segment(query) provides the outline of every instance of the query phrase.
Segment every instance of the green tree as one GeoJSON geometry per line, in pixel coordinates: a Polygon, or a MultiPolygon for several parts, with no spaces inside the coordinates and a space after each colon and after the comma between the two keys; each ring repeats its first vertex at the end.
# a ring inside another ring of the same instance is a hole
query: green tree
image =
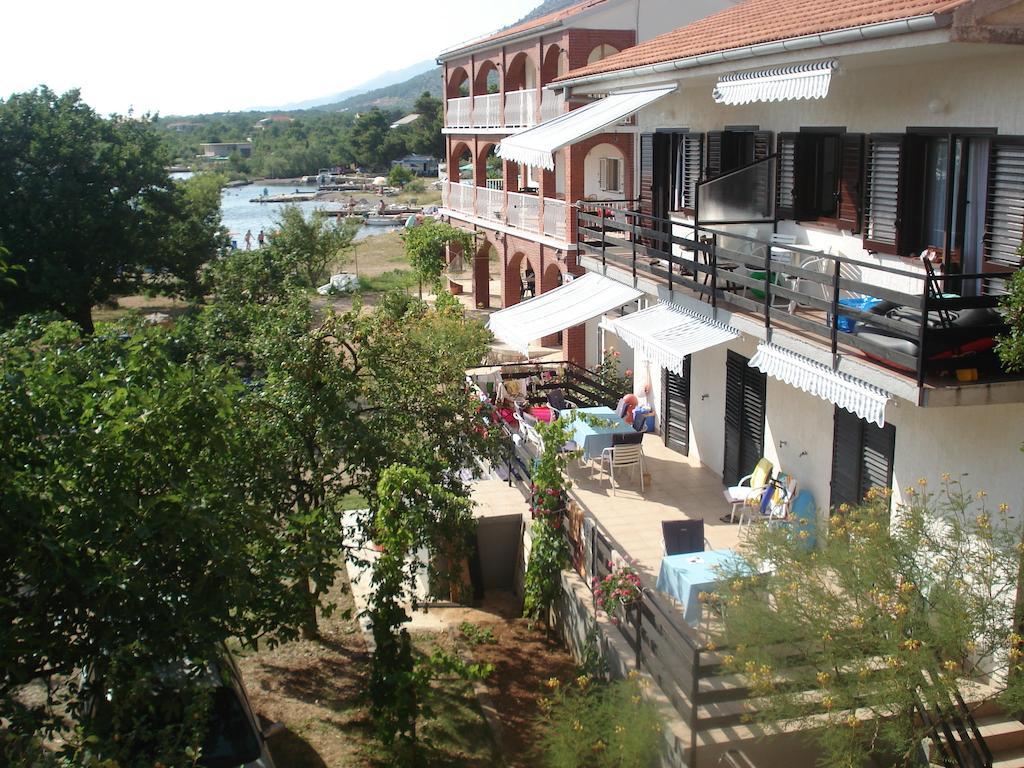
{"type": "Polygon", "coordinates": [[[926,700],[947,701],[960,680],[990,674],[1008,681],[1004,697],[1013,712],[1024,706],[1020,637],[1016,632],[1015,607],[1020,565],[1021,523],[1007,516],[1004,505],[997,514],[987,509],[983,492],[973,498],[947,477],[939,494],[928,494],[924,484],[909,490],[909,501],[890,516],[890,494],[873,489],[863,506],[835,513],[818,548],[808,548],[809,531],[801,526],[760,528],[749,540],[742,561],[724,575],[722,593],[704,598],[723,605],[724,635],[712,644],[724,646],[726,668],[743,675],[763,706],[757,717],[767,723],[802,723],[821,749],[823,766],[863,766],[871,755],[884,765],[912,765],[927,730],[912,709],[919,688],[926,700]],[[755,577],[761,563],[772,563],[771,573],[755,577]]]}
{"type": "Polygon", "coordinates": [[[388,184],[391,186],[405,187],[414,177],[413,173],[406,167],[400,164],[392,166],[388,176],[388,184]]]}
{"type": "MultiPolygon", "coordinates": [[[[186,361],[180,337],[161,329],[127,324],[87,338],[72,323],[45,323],[26,317],[0,338],[0,510],[0,703],[0,712],[10,732],[24,738],[62,727],[63,706],[72,717],[80,716],[83,697],[75,675],[88,666],[93,692],[115,690],[113,718],[124,725],[117,738],[99,733],[91,752],[121,758],[150,734],[135,732],[151,702],[145,698],[154,671],[187,658],[200,662],[230,636],[252,645],[272,631],[285,638],[294,633],[298,617],[281,576],[279,551],[268,507],[247,483],[260,456],[251,452],[238,408],[244,389],[235,372],[220,365],[186,361]],[[46,698],[29,702],[18,694],[30,681],[45,681],[46,698]]],[[[165,744],[180,765],[189,734],[176,733],[165,744]]]]}
{"type": "MultiPolygon", "coordinates": [[[[1019,371],[1024,370],[1024,271],[1016,271],[1009,282],[1009,289],[1006,295],[1001,299],[1001,304],[1009,330],[1008,334],[999,337],[996,350],[1005,368],[1010,371],[1019,371]]],[[[1024,258],[1024,244],[1017,251],[1024,258]]]]}
{"type": "Polygon", "coordinates": [[[200,253],[212,258],[220,242],[220,234],[211,226],[171,228],[172,223],[193,212],[204,217],[209,208],[180,200],[164,169],[168,161],[158,138],[147,119],[101,118],[73,90],[59,96],[43,86],[31,92],[14,95],[0,105],[0,199],[4,199],[4,214],[0,221],[0,240],[10,251],[10,263],[25,268],[17,291],[6,291],[4,303],[8,314],[53,310],[92,332],[91,308],[119,294],[138,290],[146,267],[157,266],[170,275],[175,253],[183,253],[186,273],[200,253]]]}
{"type": "Polygon", "coordinates": [[[411,126],[411,137],[408,145],[413,152],[437,158],[444,157],[445,152],[444,137],[442,133],[443,123],[443,111],[441,101],[431,95],[428,91],[424,91],[416,102],[412,112],[420,115],[419,119],[411,126]]]}
{"type": "Polygon", "coordinates": [[[372,108],[367,112],[360,115],[353,124],[348,133],[348,142],[355,160],[358,164],[367,168],[380,168],[385,164],[386,158],[384,150],[391,121],[387,115],[378,108],[372,108]]]}
{"type": "Polygon", "coordinates": [[[472,234],[444,222],[428,220],[419,226],[405,230],[402,234],[406,255],[420,282],[420,292],[424,282],[438,289],[441,275],[446,265],[446,248],[453,247],[460,250],[463,258],[468,258],[473,252],[474,238],[472,234]]]}
{"type": "Polygon", "coordinates": [[[298,206],[288,205],[283,208],[277,219],[277,230],[270,242],[272,260],[295,265],[304,286],[312,288],[318,286],[327,276],[328,267],[338,264],[347,250],[351,247],[361,223],[353,217],[345,218],[341,224],[326,214],[316,211],[307,219],[298,206]]]}
{"type": "Polygon", "coordinates": [[[213,174],[198,174],[185,181],[174,183],[169,195],[160,198],[161,210],[153,211],[151,232],[148,239],[151,256],[148,261],[154,272],[145,287],[196,301],[202,298],[204,289],[203,272],[214,254],[228,248],[229,237],[221,222],[221,192],[223,177],[213,174]]]}

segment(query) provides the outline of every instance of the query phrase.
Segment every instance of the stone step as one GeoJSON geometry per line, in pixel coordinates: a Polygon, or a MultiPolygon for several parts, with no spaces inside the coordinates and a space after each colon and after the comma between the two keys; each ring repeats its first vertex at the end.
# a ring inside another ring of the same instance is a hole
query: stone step
{"type": "Polygon", "coordinates": [[[993,768],[1024,768],[1024,747],[1004,752],[994,755],[993,768]]]}

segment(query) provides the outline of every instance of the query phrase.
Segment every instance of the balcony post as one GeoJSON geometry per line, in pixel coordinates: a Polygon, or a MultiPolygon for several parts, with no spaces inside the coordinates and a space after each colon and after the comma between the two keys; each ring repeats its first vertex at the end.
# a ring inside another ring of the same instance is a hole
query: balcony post
{"type": "Polygon", "coordinates": [[[839,305],[841,269],[841,262],[837,257],[834,262],[832,287],[833,291],[832,300],[831,346],[832,360],[833,369],[838,368],[838,343],[839,305]]]}
{"type": "Polygon", "coordinates": [[[765,268],[764,283],[765,286],[764,291],[765,298],[764,317],[765,328],[770,331],[771,327],[771,319],[770,312],[772,299],[770,291],[772,278],[771,269],[772,263],[771,248],[770,244],[766,246],[765,268]]]}
{"type": "Polygon", "coordinates": [[[925,377],[925,343],[929,319],[929,280],[927,276],[922,280],[923,286],[920,325],[919,329],[917,359],[917,385],[919,389],[923,386],[925,377]]]}
{"type": "Polygon", "coordinates": [[[712,234],[710,241],[711,290],[711,300],[712,308],[716,310],[717,304],[717,279],[718,275],[717,266],[717,234],[712,234]]]}
{"type": "Polygon", "coordinates": [[[606,272],[606,232],[605,209],[602,205],[600,209],[601,231],[601,255],[602,267],[606,272]]]}

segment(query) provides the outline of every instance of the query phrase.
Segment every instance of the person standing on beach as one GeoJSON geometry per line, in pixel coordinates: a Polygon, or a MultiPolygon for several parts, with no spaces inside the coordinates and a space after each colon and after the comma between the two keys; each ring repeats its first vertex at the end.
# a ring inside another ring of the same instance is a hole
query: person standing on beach
{"type": "Polygon", "coordinates": [[[246,235],[245,233],[244,239],[246,250],[251,250],[251,245],[253,238],[253,234],[252,236],[251,230],[247,230],[246,235]]]}
{"type": "Polygon", "coordinates": [[[264,246],[265,240],[265,235],[263,230],[261,229],[258,234],[257,239],[258,247],[261,248],[264,246]]]}

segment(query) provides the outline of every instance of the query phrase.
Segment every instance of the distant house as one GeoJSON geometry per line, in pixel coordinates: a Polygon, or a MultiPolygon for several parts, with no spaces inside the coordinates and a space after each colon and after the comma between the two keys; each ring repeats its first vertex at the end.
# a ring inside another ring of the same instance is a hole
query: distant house
{"type": "Polygon", "coordinates": [[[417,113],[412,113],[401,118],[390,125],[391,130],[414,123],[421,116],[417,113]]]}
{"type": "Polygon", "coordinates": [[[200,123],[184,121],[177,122],[171,122],[166,125],[167,130],[178,132],[182,132],[187,131],[199,126],[200,123]]]}
{"type": "Polygon", "coordinates": [[[200,144],[200,151],[202,156],[207,158],[222,157],[228,157],[233,154],[237,153],[244,158],[250,157],[252,153],[252,143],[248,141],[243,142],[232,142],[204,143],[200,144]]]}
{"type": "Polygon", "coordinates": [[[260,129],[264,129],[275,124],[284,124],[293,122],[294,118],[288,116],[283,114],[277,114],[265,117],[258,120],[254,127],[260,129]]]}
{"type": "Polygon", "coordinates": [[[438,172],[438,160],[429,156],[415,154],[411,154],[397,160],[392,161],[392,166],[402,166],[413,173],[420,176],[436,176],[438,172]]]}

